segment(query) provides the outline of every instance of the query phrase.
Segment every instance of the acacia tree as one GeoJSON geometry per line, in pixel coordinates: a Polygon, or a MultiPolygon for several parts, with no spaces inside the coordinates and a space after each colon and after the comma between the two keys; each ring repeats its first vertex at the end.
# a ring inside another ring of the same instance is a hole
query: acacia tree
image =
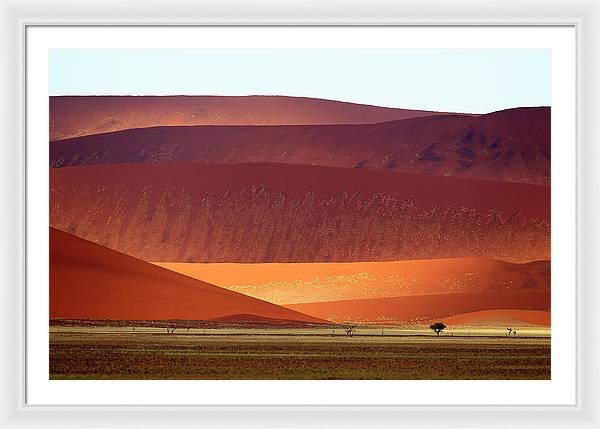
{"type": "Polygon", "coordinates": [[[439,338],[439,334],[447,327],[444,323],[440,322],[437,322],[431,325],[430,324],[430,329],[432,329],[437,335],[439,338]]]}
{"type": "Polygon", "coordinates": [[[355,327],[354,325],[346,325],[344,328],[346,335],[351,337],[354,335],[355,327]]]}

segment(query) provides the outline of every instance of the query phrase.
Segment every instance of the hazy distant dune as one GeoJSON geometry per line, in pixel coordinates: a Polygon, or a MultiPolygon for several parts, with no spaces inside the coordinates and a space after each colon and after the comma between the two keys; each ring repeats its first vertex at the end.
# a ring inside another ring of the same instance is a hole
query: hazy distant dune
{"type": "Polygon", "coordinates": [[[441,114],[442,112],[389,108],[329,100],[301,97],[277,96],[79,96],[52,96],[50,100],[50,141],[80,136],[134,128],[158,126],[191,125],[277,125],[300,124],[339,124],[372,123],[441,114]]]}
{"type": "Polygon", "coordinates": [[[275,162],[283,163],[372,169],[541,184],[550,184],[550,107],[511,109],[480,116],[454,115],[431,116],[367,125],[240,126],[159,127],[127,130],[58,141],[50,144],[50,166],[57,166],[131,163],[164,163],[196,161],[214,163],[275,162]]]}

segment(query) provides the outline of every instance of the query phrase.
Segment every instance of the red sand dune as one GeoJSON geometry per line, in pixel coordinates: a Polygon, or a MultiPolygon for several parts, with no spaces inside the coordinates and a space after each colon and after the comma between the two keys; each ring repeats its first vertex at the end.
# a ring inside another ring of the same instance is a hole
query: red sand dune
{"type": "Polygon", "coordinates": [[[521,310],[485,310],[448,317],[440,321],[449,326],[489,326],[512,327],[539,326],[545,326],[549,327],[551,323],[551,313],[547,311],[521,310]]]}
{"type": "Polygon", "coordinates": [[[211,264],[193,263],[155,263],[167,269],[276,304],[284,304],[434,294],[467,293],[545,288],[550,287],[550,261],[542,261],[524,264],[515,264],[483,258],[456,258],[407,261],[335,263],[294,263],[240,264],[218,263],[211,264]]]}
{"type": "Polygon", "coordinates": [[[457,294],[429,295],[341,301],[295,304],[285,306],[312,316],[337,322],[343,322],[348,321],[378,323],[420,322],[447,317],[452,315],[484,310],[500,309],[519,310],[538,310],[545,311],[550,308],[550,288],[543,289],[502,292],[490,292],[470,294],[457,294]]]}
{"type": "Polygon", "coordinates": [[[213,163],[277,162],[281,163],[384,170],[541,184],[548,184],[550,176],[550,108],[517,108],[476,117],[463,115],[433,116],[367,125],[253,126],[156,127],[101,134],[54,142],[50,146],[50,166],[87,165],[129,163],[163,163],[195,161],[213,163]]]}
{"type": "Polygon", "coordinates": [[[137,164],[50,169],[51,187],[69,185],[82,187],[97,186],[110,187],[125,186],[131,190],[149,189],[159,185],[166,189],[186,189],[190,194],[201,195],[207,193],[219,195],[245,188],[264,187],[273,193],[304,197],[308,193],[334,195],[342,192],[351,193],[359,192],[363,195],[399,195],[404,198],[414,198],[420,208],[427,209],[437,206],[455,206],[468,208],[484,214],[491,210],[496,210],[508,216],[518,212],[521,217],[550,221],[550,190],[547,186],[434,176],[383,171],[268,163],[226,164],[180,163],[170,164],[141,165],[137,164]]]}
{"type": "Polygon", "coordinates": [[[50,141],[72,137],[126,129],[163,125],[167,126],[180,125],[207,125],[330,124],[373,123],[424,116],[442,114],[437,112],[389,108],[313,98],[280,96],[59,96],[50,98],[50,141]]]}
{"type": "Polygon", "coordinates": [[[50,169],[50,222],[52,226],[147,261],[188,262],[310,262],[388,261],[478,256],[515,262],[550,259],[550,189],[546,186],[345,168],[271,164],[208,165],[198,163],[149,165],[129,164],[50,169]]]}
{"type": "Polygon", "coordinates": [[[264,318],[315,323],[323,322],[316,318],[178,274],[57,230],[50,228],[50,318],[73,319],[144,320],[206,320],[243,314],[264,318]]]}

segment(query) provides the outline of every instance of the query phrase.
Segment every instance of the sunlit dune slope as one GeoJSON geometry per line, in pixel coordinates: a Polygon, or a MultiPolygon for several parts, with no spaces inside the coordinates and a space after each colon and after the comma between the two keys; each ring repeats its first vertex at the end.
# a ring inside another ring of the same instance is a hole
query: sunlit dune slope
{"type": "Polygon", "coordinates": [[[383,323],[416,323],[470,312],[496,309],[519,310],[538,310],[545,311],[550,308],[550,289],[539,289],[535,290],[523,290],[503,292],[489,292],[469,294],[454,294],[411,296],[402,297],[310,303],[285,305],[287,307],[317,317],[337,322],[351,321],[356,322],[383,323]]]}
{"type": "Polygon", "coordinates": [[[479,256],[515,262],[550,259],[550,190],[547,186],[369,170],[283,164],[221,164],[183,163],[147,165],[129,164],[50,169],[50,225],[57,228],[147,261],[188,262],[321,262],[383,261],[479,256]]]}
{"type": "Polygon", "coordinates": [[[551,313],[548,311],[522,310],[485,310],[448,317],[440,320],[448,326],[484,326],[507,327],[542,326],[550,326],[551,320],[551,313]]]}
{"type": "Polygon", "coordinates": [[[376,124],[346,125],[270,126],[224,126],[158,127],[126,130],[53,142],[50,146],[50,166],[55,167],[74,165],[85,165],[131,163],[168,163],[186,161],[222,163],[275,162],[281,163],[383,170],[542,184],[549,184],[550,172],[550,107],[510,109],[479,116],[458,115],[430,116],[376,124]]]}
{"type": "Polygon", "coordinates": [[[167,126],[180,125],[206,125],[333,124],[373,123],[439,114],[439,112],[389,108],[312,98],[280,96],[79,96],[59,96],[50,98],[50,141],[72,137],[126,129],[163,125],[167,126]]]}
{"type": "Polygon", "coordinates": [[[216,264],[174,263],[155,263],[160,266],[222,287],[278,304],[389,297],[430,294],[467,293],[545,288],[550,287],[550,260],[524,264],[515,264],[483,258],[456,258],[407,261],[380,262],[329,263],[216,264]]]}
{"type": "Polygon", "coordinates": [[[50,227],[50,318],[71,319],[150,320],[206,320],[242,314],[265,318],[311,323],[320,321],[316,318],[279,306],[234,292],[178,274],[54,229],[50,227]]]}

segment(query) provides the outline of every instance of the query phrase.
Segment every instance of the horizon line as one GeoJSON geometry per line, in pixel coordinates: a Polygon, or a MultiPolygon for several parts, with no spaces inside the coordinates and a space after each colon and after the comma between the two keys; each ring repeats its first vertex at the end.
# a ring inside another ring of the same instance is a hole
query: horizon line
{"type": "Polygon", "coordinates": [[[324,101],[329,102],[350,104],[385,109],[420,111],[435,113],[461,114],[472,115],[483,115],[508,110],[522,108],[551,108],[551,105],[519,105],[483,112],[474,112],[433,110],[428,108],[416,107],[402,107],[387,105],[380,105],[335,99],[297,95],[265,94],[226,95],[204,94],[50,94],[48,98],[69,97],[208,97],[231,98],[271,97],[276,98],[298,98],[324,101]]]}

